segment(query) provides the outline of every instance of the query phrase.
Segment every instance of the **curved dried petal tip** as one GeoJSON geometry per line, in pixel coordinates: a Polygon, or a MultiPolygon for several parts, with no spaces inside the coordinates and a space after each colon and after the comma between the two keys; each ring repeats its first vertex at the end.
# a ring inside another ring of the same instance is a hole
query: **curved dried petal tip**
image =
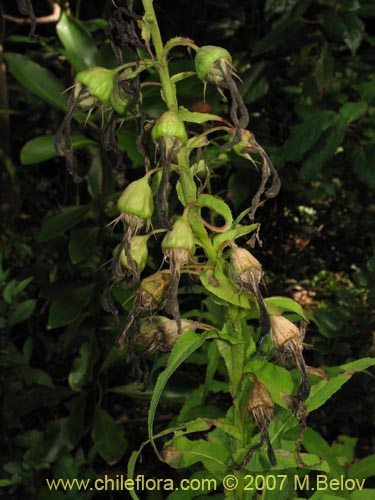
{"type": "Polygon", "coordinates": [[[253,416],[256,421],[262,428],[268,425],[272,418],[274,409],[274,403],[270,394],[267,388],[264,384],[259,381],[255,375],[253,375],[254,383],[249,399],[248,404],[248,410],[253,416]]]}
{"type": "Polygon", "coordinates": [[[280,315],[270,315],[271,327],[271,335],[273,343],[278,350],[283,351],[287,351],[291,349],[291,344],[298,348],[299,346],[302,350],[303,344],[303,339],[300,331],[298,327],[293,323],[291,321],[280,315]]]}
{"type": "Polygon", "coordinates": [[[249,251],[234,244],[232,244],[232,249],[230,257],[230,270],[233,281],[240,287],[253,292],[256,287],[259,283],[262,277],[262,267],[260,263],[249,251]]]}

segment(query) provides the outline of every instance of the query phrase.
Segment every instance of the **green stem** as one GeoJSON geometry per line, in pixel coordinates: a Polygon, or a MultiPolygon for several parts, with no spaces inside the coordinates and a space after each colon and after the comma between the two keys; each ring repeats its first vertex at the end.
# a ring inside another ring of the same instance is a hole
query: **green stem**
{"type": "Polygon", "coordinates": [[[170,78],[168,65],[160,32],[153,5],[153,0],[143,0],[143,4],[145,12],[144,21],[149,27],[156,57],[155,66],[158,72],[162,86],[164,98],[169,110],[177,111],[178,107],[175,88],[170,78]]]}

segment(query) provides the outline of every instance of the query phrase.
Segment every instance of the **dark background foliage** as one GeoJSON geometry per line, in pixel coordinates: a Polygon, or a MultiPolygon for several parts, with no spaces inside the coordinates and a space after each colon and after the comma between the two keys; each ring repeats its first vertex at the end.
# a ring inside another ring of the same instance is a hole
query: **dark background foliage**
{"type": "MultiPolygon", "coordinates": [[[[307,362],[314,366],[333,366],[374,354],[375,258],[374,248],[375,120],[374,27],[375,7],[370,0],[320,1],[165,1],[154,2],[164,40],[180,34],[194,39],[197,44],[218,44],[230,50],[242,80],[240,88],[250,114],[250,128],[277,166],[283,185],[279,196],[258,211],[263,247],[257,250],[266,270],[265,284],[269,295],[285,294],[295,298],[313,315],[306,341],[314,347],[307,353],[307,362]]],[[[4,498],[48,498],[40,485],[43,476],[94,476],[109,471],[115,473],[130,454],[146,437],[146,417],[149,394],[132,386],[132,374],[113,346],[116,329],[112,318],[101,309],[99,298],[108,277],[107,263],[116,240],[105,227],[113,214],[114,193],[141,172],[142,163],[138,153],[125,141],[124,168],[118,166],[109,152],[98,155],[91,145],[76,153],[87,182],[75,186],[61,159],[54,158],[33,165],[21,165],[20,153],[27,140],[55,132],[64,114],[24,88],[11,71],[1,74],[1,209],[2,229],[0,237],[2,302],[0,307],[2,387],[1,476],[11,481],[4,498]],[[121,385],[126,391],[112,391],[121,385]]],[[[358,374],[319,411],[311,415],[308,422],[331,444],[341,436],[352,438],[355,459],[374,453],[374,385],[370,374],[358,374]]],[[[3,52],[20,53],[50,70],[68,88],[74,76],[69,63],[64,59],[54,24],[38,25],[39,41],[28,41],[28,27],[4,20],[2,34],[3,52]]],[[[239,161],[230,157],[223,174],[215,180],[215,188],[238,211],[245,208],[258,183],[257,173],[244,170],[239,161]]],[[[160,408],[160,425],[174,417],[201,374],[199,358],[190,374],[177,375],[160,408]]],[[[105,43],[105,32],[92,20],[109,17],[113,9],[111,2],[71,2],[72,11],[87,22],[99,47],[105,43]]],[[[202,87],[183,86],[180,93],[188,106],[202,102],[202,87]]],[[[227,108],[213,91],[206,97],[213,109],[225,114],[227,108]]],[[[32,2],[37,16],[49,14],[49,3],[41,0],[32,2]]],[[[19,16],[15,2],[2,2],[3,14],[19,16]]],[[[145,471],[162,470],[151,454],[143,466],[145,471]]],[[[212,396],[211,405],[225,409],[225,396],[212,396]]],[[[152,97],[144,104],[152,116],[152,97]]],[[[96,140],[95,132],[88,130],[86,135],[96,140]]],[[[150,391],[155,374],[150,376],[150,391]]]]}

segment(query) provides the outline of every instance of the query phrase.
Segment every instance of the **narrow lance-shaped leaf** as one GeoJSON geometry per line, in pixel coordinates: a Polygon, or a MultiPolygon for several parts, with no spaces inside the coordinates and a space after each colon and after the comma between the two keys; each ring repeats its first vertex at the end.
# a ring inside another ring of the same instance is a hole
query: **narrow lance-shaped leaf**
{"type": "Polygon", "coordinates": [[[67,97],[64,93],[64,87],[60,80],[51,72],[41,66],[22,54],[13,53],[7,52],[4,56],[8,65],[9,70],[21,85],[31,92],[58,109],[65,111],[66,109],[67,97]]]}

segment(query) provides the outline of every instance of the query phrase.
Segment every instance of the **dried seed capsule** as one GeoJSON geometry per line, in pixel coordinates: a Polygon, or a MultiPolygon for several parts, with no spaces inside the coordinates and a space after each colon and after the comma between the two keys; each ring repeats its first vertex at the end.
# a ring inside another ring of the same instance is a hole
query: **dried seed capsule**
{"type": "Polygon", "coordinates": [[[248,291],[255,295],[259,308],[260,314],[261,334],[260,332],[259,344],[260,346],[264,336],[270,331],[270,322],[266,306],[264,302],[263,297],[260,291],[259,286],[263,273],[261,264],[248,250],[239,247],[234,243],[232,243],[232,250],[230,258],[230,274],[233,281],[240,289],[248,291]]]}
{"type": "Polygon", "coordinates": [[[232,250],[230,258],[231,274],[232,279],[237,286],[247,291],[251,291],[253,293],[260,283],[262,276],[262,267],[260,263],[249,251],[234,244],[232,244],[232,250]]]}
{"type": "Polygon", "coordinates": [[[273,416],[274,407],[274,403],[270,394],[267,388],[264,384],[259,381],[255,375],[253,375],[254,380],[254,384],[249,398],[248,405],[248,410],[258,424],[260,428],[267,427],[271,420],[273,416]]]}
{"type": "Polygon", "coordinates": [[[270,440],[268,433],[268,426],[272,419],[274,410],[274,403],[270,394],[266,386],[258,380],[254,373],[252,374],[254,382],[249,398],[248,405],[248,410],[256,422],[261,432],[261,439],[259,443],[251,447],[245,456],[242,462],[238,468],[244,467],[249,461],[256,450],[261,448],[266,442],[268,455],[271,465],[275,466],[277,463],[276,459],[270,440]]]}
{"type": "Polygon", "coordinates": [[[278,350],[287,356],[293,359],[301,374],[301,383],[297,392],[297,396],[298,404],[305,402],[310,393],[310,384],[303,355],[303,336],[297,326],[286,318],[279,315],[270,315],[271,329],[271,336],[273,343],[278,350]]]}
{"type": "MultiPolygon", "coordinates": [[[[173,347],[179,336],[178,327],[176,321],[162,316],[154,316],[150,317],[144,318],[141,319],[138,332],[134,338],[134,343],[138,343],[148,347],[147,354],[149,354],[157,350],[164,352],[169,352],[173,347]]],[[[189,330],[196,330],[198,323],[187,319],[181,320],[183,333],[189,330]]]]}
{"type": "Polygon", "coordinates": [[[224,80],[222,67],[219,62],[222,62],[231,69],[232,58],[229,52],[225,48],[214,46],[202,46],[197,52],[195,58],[195,67],[198,78],[205,82],[220,85],[224,80]]]}
{"type": "Polygon", "coordinates": [[[126,214],[134,215],[145,220],[151,218],[154,210],[153,194],[148,181],[149,175],[146,174],[144,177],[130,183],[121,194],[117,204],[120,211],[126,214]]]}
{"type": "Polygon", "coordinates": [[[102,67],[92,67],[77,73],[75,80],[76,82],[85,86],[89,91],[91,95],[97,98],[100,102],[105,103],[109,102],[113,91],[115,74],[113,71],[102,67]]]}

